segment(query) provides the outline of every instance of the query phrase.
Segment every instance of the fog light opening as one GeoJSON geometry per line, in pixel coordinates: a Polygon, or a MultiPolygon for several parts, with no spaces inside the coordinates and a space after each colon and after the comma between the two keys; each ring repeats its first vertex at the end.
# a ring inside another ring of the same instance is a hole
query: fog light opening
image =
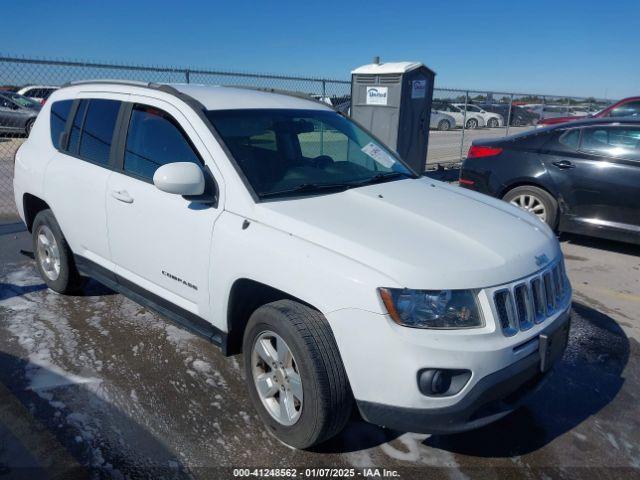
{"type": "Polygon", "coordinates": [[[454,395],[462,390],[471,376],[470,370],[450,369],[433,369],[427,368],[419,371],[417,376],[419,391],[426,396],[449,396],[454,395]]]}

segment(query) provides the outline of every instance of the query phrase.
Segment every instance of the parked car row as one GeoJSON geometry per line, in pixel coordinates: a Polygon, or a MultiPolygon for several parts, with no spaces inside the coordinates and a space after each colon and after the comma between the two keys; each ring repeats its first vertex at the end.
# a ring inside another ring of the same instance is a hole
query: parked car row
{"type": "Polygon", "coordinates": [[[41,104],[25,96],[11,92],[5,91],[0,93],[0,133],[7,134],[21,134],[28,135],[41,108],[41,104]]]}
{"type": "Polygon", "coordinates": [[[33,85],[26,86],[16,91],[6,90],[0,90],[0,134],[9,134],[28,135],[41,107],[52,93],[60,87],[54,86],[33,85]]]}
{"type": "Polygon", "coordinates": [[[27,97],[43,105],[49,97],[53,92],[60,87],[55,86],[37,85],[30,85],[22,88],[15,93],[17,93],[27,97]]]}
{"type": "Polygon", "coordinates": [[[588,117],[597,118],[620,117],[633,117],[640,116],[640,97],[628,97],[617,102],[597,112],[591,112],[584,110],[574,110],[567,115],[552,115],[545,117],[539,122],[539,126],[544,126],[562,123],[588,117]]]}
{"type": "Polygon", "coordinates": [[[569,232],[640,244],[640,118],[629,117],[595,118],[558,124],[499,139],[474,141],[461,167],[460,186],[502,199],[533,214],[552,228],[562,232],[569,232]]]}
{"type": "Polygon", "coordinates": [[[487,111],[499,114],[504,118],[509,118],[509,126],[527,126],[536,125],[539,120],[539,116],[522,107],[512,104],[511,106],[507,103],[483,103],[478,106],[487,111]]]}
{"type": "Polygon", "coordinates": [[[434,100],[432,107],[432,118],[431,127],[440,130],[446,130],[456,127],[461,128],[464,122],[466,129],[473,129],[485,127],[493,128],[504,127],[508,117],[510,126],[519,126],[534,125],[538,122],[539,116],[519,106],[502,103],[483,103],[477,104],[467,103],[465,115],[465,103],[451,103],[439,100],[434,100]],[[452,118],[455,123],[446,124],[442,123],[440,118],[435,122],[433,117],[435,115],[446,115],[452,118]]]}

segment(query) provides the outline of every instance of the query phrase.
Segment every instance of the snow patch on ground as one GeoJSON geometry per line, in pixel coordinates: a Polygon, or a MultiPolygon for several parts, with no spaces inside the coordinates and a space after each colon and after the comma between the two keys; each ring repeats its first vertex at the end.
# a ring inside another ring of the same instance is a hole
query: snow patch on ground
{"type": "Polygon", "coordinates": [[[193,369],[201,373],[208,373],[212,371],[212,369],[211,364],[201,360],[194,360],[192,364],[193,369]]]}

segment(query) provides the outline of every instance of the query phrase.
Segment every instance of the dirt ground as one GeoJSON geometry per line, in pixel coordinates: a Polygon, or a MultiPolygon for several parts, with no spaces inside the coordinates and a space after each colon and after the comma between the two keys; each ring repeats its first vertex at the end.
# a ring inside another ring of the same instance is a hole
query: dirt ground
{"type": "Polygon", "coordinates": [[[18,253],[20,249],[30,249],[30,237],[17,226],[0,227],[0,478],[45,478],[43,468],[51,478],[234,478],[233,468],[266,467],[272,468],[299,467],[298,476],[305,476],[305,468],[336,467],[354,468],[356,477],[373,473],[367,467],[394,471],[402,478],[442,477],[459,479],[485,477],[640,478],[640,247],[580,238],[563,238],[562,245],[574,291],[573,320],[569,348],[546,385],[515,413],[494,424],[472,432],[450,436],[430,436],[387,430],[366,424],[355,415],[342,435],[311,451],[294,451],[269,436],[249,403],[239,357],[225,358],[215,346],[182,330],[162,318],[91,280],[79,296],[61,296],[45,288],[30,259],[18,253]]]}

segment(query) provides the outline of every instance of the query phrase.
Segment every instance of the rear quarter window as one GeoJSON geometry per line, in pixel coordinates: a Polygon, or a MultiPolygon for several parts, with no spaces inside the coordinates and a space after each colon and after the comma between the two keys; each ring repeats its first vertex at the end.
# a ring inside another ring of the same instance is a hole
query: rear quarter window
{"type": "Polygon", "coordinates": [[[120,107],[120,101],[105,99],[91,99],[88,108],[84,122],[79,149],[79,156],[90,161],[103,165],[108,164],[114,130],[120,107]]]}
{"type": "Polygon", "coordinates": [[[56,149],[61,149],[60,139],[61,141],[61,134],[64,132],[66,123],[68,118],[73,101],[71,100],[56,101],[51,105],[50,123],[51,141],[56,149]]]}

